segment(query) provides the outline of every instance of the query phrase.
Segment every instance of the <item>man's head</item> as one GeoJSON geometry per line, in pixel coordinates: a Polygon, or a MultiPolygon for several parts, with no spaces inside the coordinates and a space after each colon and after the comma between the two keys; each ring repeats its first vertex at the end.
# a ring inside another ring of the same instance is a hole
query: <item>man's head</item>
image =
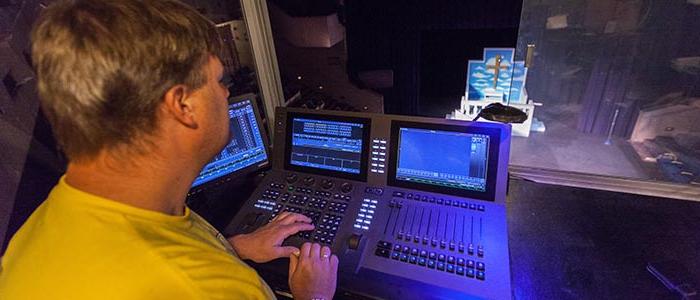
{"type": "MultiPolygon", "coordinates": [[[[159,126],[159,116],[167,97],[172,97],[171,105],[177,105],[195,92],[200,96],[223,96],[220,87],[206,87],[221,78],[211,78],[220,68],[220,62],[216,59],[221,47],[214,25],[193,9],[175,0],[67,0],[57,2],[44,11],[32,34],[33,46],[32,56],[38,75],[38,86],[43,109],[63,150],[72,161],[93,158],[103,150],[123,147],[130,150],[148,148],[148,137],[155,134],[159,126]]],[[[221,105],[210,104],[205,110],[221,109],[221,105]]],[[[200,124],[190,124],[184,119],[185,125],[196,127],[200,124]]],[[[201,113],[197,122],[202,121],[201,113]]]]}

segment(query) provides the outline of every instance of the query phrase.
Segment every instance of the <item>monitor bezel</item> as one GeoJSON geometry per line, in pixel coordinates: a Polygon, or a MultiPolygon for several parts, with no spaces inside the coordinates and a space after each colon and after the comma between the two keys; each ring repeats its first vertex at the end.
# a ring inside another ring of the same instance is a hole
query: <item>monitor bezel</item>
{"type": "Polygon", "coordinates": [[[229,107],[233,104],[249,100],[251,103],[255,117],[263,142],[266,159],[257,163],[232,172],[228,174],[200,184],[196,186],[191,186],[188,195],[193,195],[210,189],[237,178],[270,168],[271,164],[271,153],[267,133],[265,129],[263,119],[261,118],[262,114],[257,103],[257,95],[252,93],[244,94],[229,98],[226,108],[228,113],[229,107]]]}
{"type": "Polygon", "coordinates": [[[463,125],[425,123],[393,120],[391,123],[390,155],[387,173],[387,182],[389,186],[398,187],[468,198],[483,200],[492,202],[496,201],[496,185],[499,163],[501,129],[493,127],[484,127],[463,125]],[[473,134],[489,135],[488,163],[487,166],[486,187],[484,192],[473,190],[453,188],[400,180],[396,179],[396,172],[399,150],[399,132],[401,128],[433,130],[473,134]]]}
{"type": "Polygon", "coordinates": [[[289,112],[286,117],[286,123],[284,161],[284,168],[288,170],[308,173],[351,180],[366,182],[368,170],[367,164],[369,155],[371,119],[367,118],[320,114],[297,112],[289,112]],[[329,121],[356,123],[363,125],[362,142],[362,152],[360,158],[360,173],[356,174],[339,171],[330,170],[311,167],[295,165],[291,164],[291,160],[293,121],[296,118],[302,118],[329,121]]]}

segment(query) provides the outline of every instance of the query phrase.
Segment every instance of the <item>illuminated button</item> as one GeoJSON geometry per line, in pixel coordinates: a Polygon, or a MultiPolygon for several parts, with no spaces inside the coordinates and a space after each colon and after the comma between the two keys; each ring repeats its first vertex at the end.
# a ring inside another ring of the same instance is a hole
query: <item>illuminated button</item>
{"type": "Polygon", "coordinates": [[[481,280],[485,280],[485,272],[481,271],[477,271],[476,274],[476,278],[481,280]]]}
{"type": "Polygon", "coordinates": [[[455,269],[454,265],[450,264],[449,263],[446,267],[447,272],[452,273],[454,273],[455,269]]]}
{"type": "Polygon", "coordinates": [[[378,165],[380,168],[384,168],[386,166],[384,164],[380,164],[378,165]]]}
{"type": "Polygon", "coordinates": [[[417,262],[417,258],[414,256],[412,256],[409,258],[409,262],[412,264],[416,264],[417,262]]]}
{"type": "Polygon", "coordinates": [[[447,262],[450,264],[454,264],[455,262],[455,258],[454,256],[450,256],[447,258],[447,262]]]}
{"type": "Polygon", "coordinates": [[[405,254],[401,254],[400,256],[400,260],[404,262],[408,261],[408,256],[405,254]]]}
{"type": "Polygon", "coordinates": [[[380,143],[385,144],[388,142],[385,140],[380,140],[380,143]]]}
{"type": "Polygon", "coordinates": [[[471,277],[471,278],[475,277],[475,270],[473,269],[467,269],[466,274],[467,277],[471,277]]]}
{"type": "Polygon", "coordinates": [[[377,159],[381,162],[385,162],[385,160],[386,159],[382,158],[377,159]]]}
{"type": "Polygon", "coordinates": [[[438,262],[437,265],[437,269],[443,271],[445,270],[445,264],[442,262],[438,262]]]}
{"type": "Polygon", "coordinates": [[[383,174],[386,172],[383,170],[378,170],[378,173],[383,174]]]}
{"type": "Polygon", "coordinates": [[[402,247],[400,244],[396,244],[393,246],[393,250],[396,251],[401,251],[402,247]]]}
{"type": "Polygon", "coordinates": [[[434,269],[436,264],[434,260],[428,260],[427,265],[429,268],[434,269]]]}
{"type": "Polygon", "coordinates": [[[444,254],[439,254],[438,257],[438,261],[443,262],[445,261],[446,257],[444,254]]]}
{"type": "Polygon", "coordinates": [[[375,155],[379,155],[379,152],[375,151],[373,151],[372,154],[375,155]]]}
{"type": "Polygon", "coordinates": [[[404,246],[402,250],[403,253],[407,254],[411,252],[411,248],[407,246],[404,246]]]}
{"type": "Polygon", "coordinates": [[[456,268],[456,273],[459,275],[463,275],[465,274],[465,270],[464,267],[459,266],[457,267],[456,268]]]}
{"type": "Polygon", "coordinates": [[[463,258],[458,258],[457,261],[457,265],[461,266],[465,266],[465,259],[463,258]]]}
{"type": "Polygon", "coordinates": [[[428,254],[427,251],[423,250],[421,251],[420,252],[420,256],[424,258],[427,257],[428,254]]]}
{"type": "Polygon", "coordinates": [[[424,258],[419,258],[418,261],[418,265],[423,266],[427,265],[426,264],[426,259],[424,258]]]}
{"type": "Polygon", "coordinates": [[[379,165],[375,163],[372,163],[371,166],[376,167],[379,165]]]}
{"type": "Polygon", "coordinates": [[[482,262],[477,262],[476,265],[476,269],[478,270],[485,271],[485,264],[482,262]]]}
{"type": "Polygon", "coordinates": [[[391,258],[395,260],[398,260],[400,257],[400,253],[396,252],[394,252],[391,254],[391,258]]]}
{"type": "Polygon", "coordinates": [[[386,147],[385,146],[381,146],[380,149],[382,150],[386,150],[386,147]]]}
{"type": "MultiPolygon", "coordinates": [[[[390,256],[390,251],[386,249],[377,248],[375,252],[375,255],[382,257],[389,258],[390,256]]],[[[323,238],[322,239],[323,241],[323,238]]]]}
{"type": "Polygon", "coordinates": [[[467,267],[470,268],[474,268],[475,266],[475,262],[472,260],[467,260],[467,267]]]}
{"type": "Polygon", "coordinates": [[[376,157],[374,157],[370,158],[374,161],[378,161],[380,159],[376,157]]]}
{"type": "Polygon", "coordinates": [[[376,169],[371,169],[371,172],[377,173],[379,171],[376,169]]]}
{"type": "Polygon", "coordinates": [[[378,149],[381,147],[377,146],[372,146],[373,149],[378,149]]]}
{"type": "Polygon", "coordinates": [[[435,252],[431,252],[428,254],[428,258],[431,259],[435,259],[437,255],[435,252]]]}

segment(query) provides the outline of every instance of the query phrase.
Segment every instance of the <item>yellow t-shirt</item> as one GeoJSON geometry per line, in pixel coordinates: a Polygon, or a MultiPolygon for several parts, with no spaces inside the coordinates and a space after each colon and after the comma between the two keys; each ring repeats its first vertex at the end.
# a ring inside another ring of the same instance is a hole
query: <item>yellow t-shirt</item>
{"type": "Polygon", "coordinates": [[[195,213],[186,208],[185,216],[173,216],[134,207],[86,193],[71,187],[62,178],[46,200],[31,216],[12,239],[2,261],[0,272],[0,300],[23,299],[269,299],[275,297],[270,289],[254,270],[241,261],[218,231],[195,213]]]}

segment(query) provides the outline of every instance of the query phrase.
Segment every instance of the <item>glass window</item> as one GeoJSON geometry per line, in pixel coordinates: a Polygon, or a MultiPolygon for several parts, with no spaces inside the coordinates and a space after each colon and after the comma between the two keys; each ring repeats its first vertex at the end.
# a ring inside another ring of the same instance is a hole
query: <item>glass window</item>
{"type": "Polygon", "coordinates": [[[664,1],[621,1],[613,0],[591,1],[538,1],[524,0],[515,59],[527,62],[526,105],[522,107],[530,113],[529,132],[513,139],[511,164],[515,165],[688,184],[700,185],[700,123],[696,119],[700,114],[700,47],[700,5],[695,1],[676,0],[664,1]]]}

